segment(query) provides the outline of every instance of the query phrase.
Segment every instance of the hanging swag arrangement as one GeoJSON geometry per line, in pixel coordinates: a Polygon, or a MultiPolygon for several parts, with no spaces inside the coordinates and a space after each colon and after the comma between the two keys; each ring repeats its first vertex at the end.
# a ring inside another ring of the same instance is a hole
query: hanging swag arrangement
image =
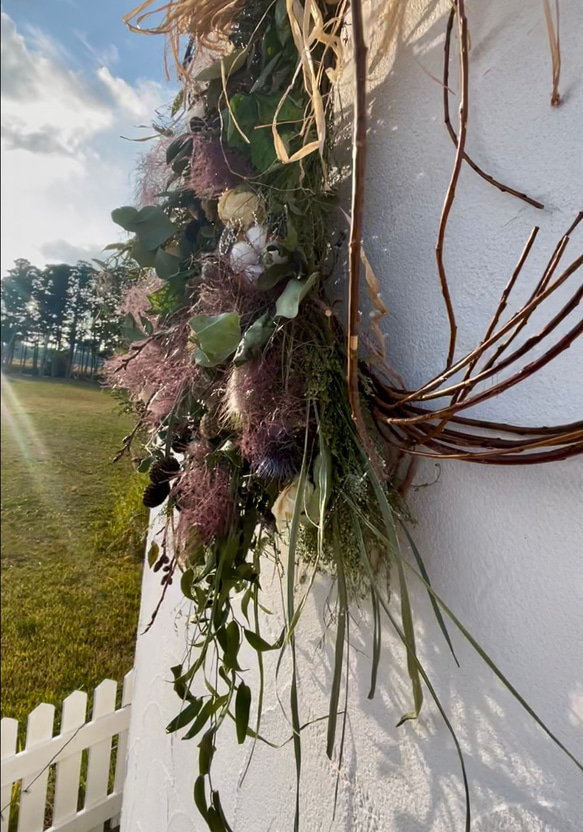
{"type": "Polygon", "coordinates": [[[149,0],[125,18],[135,31],[165,34],[184,86],[173,107],[171,127],[158,127],[159,139],[142,164],[140,206],[115,209],[112,220],[132,235],[127,243],[115,244],[113,258],[137,275],[125,302],[127,351],[108,362],[109,385],[127,391],[139,417],[118,456],[131,453],[135,436],[148,435],[138,470],[150,473],[143,503],[152,508],[164,504],[164,532],[148,553],[149,566],[161,577],[161,600],[175,579],[194,608],[192,646],[185,663],[172,669],[180,712],[167,728],[198,740],[200,770],[193,789],[196,806],[211,830],[231,829],[210,776],[218,735],[233,726],[239,743],[266,741],[261,732],[265,651],[289,652],[292,670],[289,710],[297,776],[295,830],[299,828],[302,723],[296,673],[296,628],[318,572],[325,569],[337,582],[335,657],[327,719],[327,755],[341,758],[344,733],[336,723],[347,718],[340,699],[351,599],[370,596],[374,634],[369,697],[374,697],[381,647],[381,616],[385,614],[404,645],[413,705],[401,722],[417,718],[427,691],[451,732],[459,757],[466,797],[466,829],[470,828],[470,798],[461,746],[417,653],[408,582],[412,577],[426,588],[440,629],[453,652],[445,620],[450,620],[545,732],[581,768],[435,592],[408,528],[404,495],[408,480],[406,461],[419,455],[507,465],[561,459],[583,450],[582,425],[535,429],[481,422],[463,416],[463,410],[520,382],[569,346],[582,330],[581,324],[520,369],[516,363],[549,336],[581,298],[581,289],[540,334],[508,353],[508,349],[535,310],[582,265],[582,256],[556,274],[574,225],[561,240],[529,301],[505,324],[499,322],[509,294],[535,240],[534,230],[482,342],[464,358],[455,357],[456,323],[443,262],[443,241],[461,167],[464,162],[495,186],[542,209],[539,202],[489,177],[466,153],[469,91],[468,28],[463,0],[453,2],[447,26],[444,71],[444,117],[455,148],[455,165],[440,224],[436,260],[451,331],[449,352],[442,373],[415,392],[400,388],[386,367],[379,321],[386,311],[361,244],[365,162],[367,55],[360,2],[351,2],[351,30],[344,29],[348,2],[172,0],[157,10],[149,0]],[[350,32],[355,70],[352,189],[347,277],[347,322],[342,324],[331,284],[343,275],[341,218],[334,195],[342,173],[335,161],[335,88],[342,66],[345,32],[350,32]],[[261,567],[269,558],[283,561],[286,615],[280,637],[272,644],[261,636],[261,567]],[[450,124],[448,83],[452,34],[458,28],[461,101],[458,134],[450,124]],[[362,274],[373,309],[365,348],[359,346],[359,297],[362,274]],[[253,691],[238,656],[243,642],[256,652],[259,684],[253,691]],[[481,393],[475,387],[513,365],[512,372],[481,393]],[[399,609],[388,602],[388,580],[398,585],[399,609]],[[414,562],[401,555],[400,538],[408,540],[414,562]],[[298,563],[309,570],[307,583],[297,585],[298,563]],[[180,43],[185,35],[190,42],[183,58],[180,43]]]}

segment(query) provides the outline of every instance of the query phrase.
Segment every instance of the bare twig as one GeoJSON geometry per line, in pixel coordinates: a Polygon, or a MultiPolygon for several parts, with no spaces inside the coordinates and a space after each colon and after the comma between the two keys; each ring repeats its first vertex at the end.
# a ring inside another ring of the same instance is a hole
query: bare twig
{"type": "MultiPolygon", "coordinates": [[[[558,243],[542,276],[529,298],[529,302],[533,301],[543,293],[547,288],[564,252],[572,233],[583,218],[583,212],[579,212],[577,217],[568,230],[558,243]]],[[[506,341],[501,344],[485,364],[484,369],[488,369],[493,366],[500,356],[516,338],[528,322],[528,318],[524,318],[518,325],[506,341]]]]}
{"type": "MultiPolygon", "coordinates": [[[[456,12],[455,5],[451,10],[448,18],[444,48],[443,95],[444,123],[451,139],[457,148],[458,138],[451,122],[449,103],[449,68],[452,30],[456,12]]],[[[544,209],[544,204],[500,182],[480,168],[465,151],[463,155],[464,160],[470,167],[475,172],[491,185],[503,192],[508,193],[538,209],[544,209]]]]}
{"type": "Polygon", "coordinates": [[[560,22],[559,5],[559,0],[555,0],[555,9],[556,27],[552,14],[549,0],[543,0],[543,4],[550,48],[552,64],[552,78],[553,84],[551,98],[551,105],[556,108],[564,102],[559,92],[559,86],[561,67],[561,57],[559,27],[560,22]]]}
{"type": "MultiPolygon", "coordinates": [[[[540,229],[536,226],[532,231],[530,236],[522,252],[516,267],[509,281],[502,294],[499,304],[482,341],[487,341],[494,331],[507,305],[509,296],[524,265],[540,229]]],[[[479,360],[479,356],[472,360],[468,366],[464,377],[464,381],[469,378],[476,364],[479,360]]],[[[461,396],[465,395],[462,390],[461,396]]]]}
{"type": "Polygon", "coordinates": [[[443,251],[445,235],[448,220],[455,197],[455,193],[463,162],[467,132],[469,93],[469,62],[468,58],[469,48],[467,19],[465,13],[464,0],[457,0],[457,13],[459,24],[460,56],[460,82],[461,90],[459,110],[459,137],[457,141],[455,161],[441,216],[435,253],[442,292],[447,311],[450,330],[450,337],[446,368],[451,367],[454,358],[457,333],[457,326],[443,258],[443,251]]]}
{"type": "Polygon", "coordinates": [[[347,351],[347,378],[348,396],[352,415],[365,450],[372,464],[377,467],[377,454],[368,434],[362,413],[359,394],[359,320],[360,280],[362,225],[364,206],[366,163],[366,129],[367,125],[366,104],[367,74],[367,49],[364,38],[364,26],[361,0],[353,0],[351,4],[353,32],[355,79],[355,98],[354,109],[351,220],[349,243],[349,277],[348,300],[347,351]]]}
{"type": "Polygon", "coordinates": [[[510,320],[472,351],[450,368],[428,382],[416,391],[394,391],[393,408],[406,403],[418,400],[426,393],[438,388],[449,378],[465,367],[477,356],[481,354],[520,323],[531,315],[536,308],[583,266],[583,255],[580,255],[567,267],[556,280],[528,302],[510,320]]]}

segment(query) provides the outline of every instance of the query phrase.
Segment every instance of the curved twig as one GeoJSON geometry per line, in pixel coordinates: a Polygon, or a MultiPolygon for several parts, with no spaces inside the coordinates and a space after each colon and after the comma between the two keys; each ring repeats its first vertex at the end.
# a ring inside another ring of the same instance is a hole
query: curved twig
{"type": "Polygon", "coordinates": [[[457,334],[457,326],[443,258],[443,250],[446,228],[453,203],[463,161],[467,134],[469,94],[469,63],[468,56],[469,48],[467,19],[465,13],[464,0],[457,0],[457,10],[459,25],[460,55],[460,73],[461,91],[459,111],[459,136],[456,146],[456,155],[452,173],[441,215],[435,252],[442,293],[446,307],[450,330],[450,337],[446,368],[451,367],[454,357],[457,334]]]}
{"type": "MultiPolygon", "coordinates": [[[[453,6],[448,17],[444,47],[443,95],[444,124],[453,143],[457,148],[458,137],[451,123],[449,104],[449,64],[452,32],[456,11],[455,6],[453,6]]],[[[465,151],[463,155],[464,160],[474,172],[500,191],[510,194],[538,209],[544,209],[544,204],[500,182],[480,168],[465,151]]]]}

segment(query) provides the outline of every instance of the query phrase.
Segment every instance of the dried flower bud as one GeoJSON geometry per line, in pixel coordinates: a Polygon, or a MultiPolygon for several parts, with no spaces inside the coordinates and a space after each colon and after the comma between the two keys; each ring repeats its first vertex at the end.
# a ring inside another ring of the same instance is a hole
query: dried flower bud
{"type": "Polygon", "coordinates": [[[225,192],[221,197],[218,203],[218,211],[219,217],[224,224],[238,227],[246,230],[256,223],[261,223],[265,215],[263,203],[253,191],[232,189],[225,192]]]}
{"type": "Polygon", "coordinates": [[[180,464],[175,457],[166,457],[154,463],[154,464],[150,470],[150,479],[152,484],[167,483],[180,469],[180,464]]]}
{"type": "MultiPolygon", "coordinates": [[[[281,534],[291,522],[293,518],[298,497],[299,485],[299,476],[294,479],[292,483],[282,490],[273,505],[271,511],[275,518],[278,531],[281,534]]],[[[302,497],[302,511],[307,510],[307,506],[314,491],[314,487],[310,481],[306,480],[304,488],[304,493],[302,497]]]]}
{"type": "Polygon", "coordinates": [[[143,503],[146,507],[151,508],[157,507],[163,503],[169,495],[170,491],[170,486],[168,482],[154,483],[150,483],[145,489],[143,497],[143,503]]]}

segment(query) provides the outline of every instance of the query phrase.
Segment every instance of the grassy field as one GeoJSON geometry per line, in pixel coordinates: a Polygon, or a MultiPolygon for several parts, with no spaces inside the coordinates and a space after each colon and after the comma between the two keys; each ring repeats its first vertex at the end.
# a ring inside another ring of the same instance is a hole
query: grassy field
{"type": "Polygon", "coordinates": [[[2,715],[22,719],[42,701],[57,705],[74,689],[90,691],[105,678],[121,679],[132,666],[140,597],[142,539],[147,517],[140,503],[142,485],[126,460],[112,466],[111,459],[131,425],[131,417],[121,414],[119,406],[107,392],[87,383],[2,377],[2,540],[2,715]]]}

